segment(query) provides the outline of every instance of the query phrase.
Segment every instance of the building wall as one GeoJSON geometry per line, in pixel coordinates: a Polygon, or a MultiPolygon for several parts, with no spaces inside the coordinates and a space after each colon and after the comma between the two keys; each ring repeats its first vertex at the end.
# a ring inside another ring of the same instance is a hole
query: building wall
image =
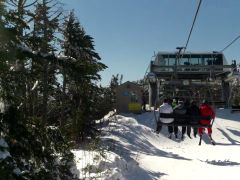
{"type": "Polygon", "coordinates": [[[141,96],[142,98],[142,88],[138,85],[134,83],[130,82],[127,82],[121,85],[116,88],[116,109],[118,113],[127,113],[132,112],[137,113],[141,112],[141,107],[142,101],[141,96]]]}

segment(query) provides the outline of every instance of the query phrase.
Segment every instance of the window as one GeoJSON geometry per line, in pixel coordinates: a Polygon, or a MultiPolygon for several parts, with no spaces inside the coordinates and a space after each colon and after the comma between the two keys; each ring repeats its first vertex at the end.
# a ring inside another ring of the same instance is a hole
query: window
{"type": "Polygon", "coordinates": [[[134,92],[130,92],[130,101],[133,102],[138,102],[138,97],[136,93],[134,92]]]}

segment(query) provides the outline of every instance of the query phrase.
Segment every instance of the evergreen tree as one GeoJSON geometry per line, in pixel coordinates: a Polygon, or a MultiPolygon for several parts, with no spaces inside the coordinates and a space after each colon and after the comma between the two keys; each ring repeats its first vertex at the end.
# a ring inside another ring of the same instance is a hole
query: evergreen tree
{"type": "MultiPolygon", "coordinates": [[[[31,63],[35,54],[30,48],[31,42],[25,34],[28,28],[25,22],[29,19],[25,16],[30,13],[25,11],[27,0],[18,0],[20,1],[11,0],[12,6],[5,8],[5,2],[1,1],[0,6],[0,57],[0,81],[1,101],[6,107],[0,117],[0,140],[4,145],[3,147],[1,142],[0,150],[8,154],[7,158],[0,159],[0,179],[75,179],[69,169],[73,165],[73,154],[69,151],[69,146],[64,140],[58,128],[54,127],[45,126],[39,117],[42,117],[42,113],[37,116],[28,116],[26,103],[31,96],[28,79],[29,81],[33,74],[43,84],[43,80],[38,77],[43,77],[42,72],[37,74],[35,70],[44,69],[44,63],[40,62],[40,58],[45,57],[44,59],[50,60],[53,65],[52,58],[45,56],[42,44],[47,44],[50,48],[51,43],[50,39],[44,39],[46,43],[39,43],[35,50],[39,50],[35,59],[38,68],[32,68],[31,63]],[[58,159],[57,154],[61,155],[61,160],[57,162],[58,159]]],[[[43,42],[40,33],[36,42],[43,42]]],[[[42,96],[41,92],[35,95],[42,96]]],[[[48,76],[49,79],[54,76],[48,76]]],[[[51,80],[47,79],[48,81],[52,82],[51,80]]]]}
{"type": "Polygon", "coordinates": [[[122,82],[123,76],[122,74],[119,78],[119,74],[115,74],[117,75],[112,75],[112,77],[110,83],[110,88],[109,86],[110,90],[110,98],[112,102],[112,104],[115,104],[116,102],[116,89],[122,82]]]}
{"type": "Polygon", "coordinates": [[[86,139],[89,137],[95,137],[98,131],[96,120],[101,118],[112,109],[112,102],[111,89],[99,87],[96,83],[101,79],[99,72],[107,67],[99,61],[101,59],[94,49],[93,38],[88,35],[75,17],[73,11],[64,23],[62,54],[59,56],[55,55],[61,51],[60,47],[56,43],[58,40],[56,33],[60,26],[61,11],[53,7],[58,1],[53,0],[49,1],[45,0],[34,1],[30,0],[7,0],[7,9],[5,6],[6,1],[0,1],[0,96],[0,100],[5,107],[3,112],[0,117],[0,139],[1,143],[0,150],[10,154],[6,159],[0,159],[0,170],[1,178],[6,179],[75,179],[69,170],[72,165],[73,155],[69,150],[70,146],[62,135],[58,127],[48,125],[61,125],[61,130],[65,130],[64,135],[69,135],[77,141],[86,139]],[[59,76],[63,77],[62,82],[59,76]]]}
{"type": "Polygon", "coordinates": [[[11,28],[14,33],[16,39],[11,44],[12,48],[11,52],[14,56],[10,63],[11,67],[11,77],[12,77],[11,81],[13,87],[10,92],[14,95],[15,102],[10,103],[14,103],[14,106],[18,106],[23,113],[26,118],[27,116],[27,101],[29,92],[27,92],[27,87],[30,87],[29,83],[28,78],[29,80],[28,68],[29,58],[27,54],[21,50],[28,49],[27,45],[28,38],[26,34],[30,29],[29,25],[27,24],[31,22],[32,15],[31,11],[27,9],[32,7],[35,2],[31,1],[29,2],[26,0],[8,0],[8,14],[9,15],[5,16],[8,23],[8,27],[11,28]]]}
{"type": "Polygon", "coordinates": [[[235,106],[240,106],[240,81],[239,79],[235,79],[231,84],[230,95],[229,100],[232,100],[231,104],[235,106]]]}
{"type": "Polygon", "coordinates": [[[69,66],[62,66],[63,82],[63,93],[68,95],[70,98],[71,109],[71,113],[70,124],[72,124],[74,135],[77,141],[85,139],[88,136],[94,136],[96,130],[95,125],[95,121],[98,116],[98,110],[96,110],[96,99],[101,93],[101,89],[97,86],[95,84],[96,81],[100,80],[100,76],[98,72],[106,68],[106,66],[99,62],[100,58],[98,54],[95,51],[93,43],[93,38],[85,33],[79,22],[75,17],[73,10],[66,19],[64,26],[64,40],[63,44],[64,56],[71,57],[70,61],[63,62],[69,66]]]}
{"type": "Polygon", "coordinates": [[[49,102],[50,98],[54,99],[55,87],[59,84],[56,79],[57,65],[56,61],[50,58],[54,53],[57,49],[55,43],[57,39],[55,33],[59,26],[59,19],[61,15],[61,11],[55,10],[53,6],[53,1],[42,0],[37,3],[35,12],[34,21],[34,28],[32,34],[31,48],[36,51],[42,56],[33,58],[32,67],[32,72],[37,74],[37,79],[33,81],[38,81],[39,85],[38,92],[41,97],[38,97],[38,101],[43,102],[39,105],[40,113],[42,117],[43,124],[47,124],[48,121],[51,121],[46,117],[49,112],[49,102]],[[54,13],[51,12],[54,11],[54,13]]]}

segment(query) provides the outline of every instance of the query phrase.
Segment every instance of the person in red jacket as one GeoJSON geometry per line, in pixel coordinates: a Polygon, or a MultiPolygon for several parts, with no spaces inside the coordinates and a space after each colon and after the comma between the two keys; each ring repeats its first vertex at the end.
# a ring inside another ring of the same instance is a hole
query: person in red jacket
{"type": "MultiPolygon", "coordinates": [[[[213,120],[215,117],[215,113],[214,111],[208,103],[207,100],[204,100],[202,104],[201,104],[199,108],[200,112],[200,115],[203,116],[210,116],[213,120]]],[[[203,119],[199,121],[200,123],[200,124],[204,125],[208,125],[212,122],[209,120],[205,120],[203,119]]],[[[199,127],[198,132],[200,136],[201,137],[203,133],[204,129],[205,128],[200,128],[199,127]]],[[[212,130],[212,128],[207,128],[209,137],[211,138],[212,130]]]]}

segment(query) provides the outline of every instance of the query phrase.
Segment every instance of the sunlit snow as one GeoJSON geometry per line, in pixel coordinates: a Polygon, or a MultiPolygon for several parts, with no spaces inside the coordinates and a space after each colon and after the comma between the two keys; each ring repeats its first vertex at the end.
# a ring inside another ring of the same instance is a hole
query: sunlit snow
{"type": "MultiPolygon", "coordinates": [[[[187,180],[228,179],[235,180],[239,179],[240,165],[240,112],[231,113],[229,109],[218,109],[216,112],[216,118],[213,127],[213,139],[217,142],[214,147],[206,135],[203,136],[203,141],[201,146],[198,145],[199,137],[194,138],[192,134],[192,139],[186,136],[185,140],[173,139],[169,139],[166,126],[159,135],[154,132],[156,124],[153,112],[147,112],[139,115],[131,114],[118,115],[111,118],[108,125],[104,129],[104,135],[102,138],[104,143],[110,152],[106,152],[106,159],[102,158],[94,165],[95,170],[100,167],[101,171],[99,173],[92,171],[91,176],[96,176],[100,179],[139,180],[157,179],[170,180],[187,180]]],[[[76,150],[74,152],[77,162],[78,175],[82,177],[89,178],[91,174],[81,174],[81,169],[92,162],[94,157],[93,152],[86,152],[83,157],[82,151],[76,150]],[[86,163],[86,157],[88,157],[88,163],[86,163]]]]}

